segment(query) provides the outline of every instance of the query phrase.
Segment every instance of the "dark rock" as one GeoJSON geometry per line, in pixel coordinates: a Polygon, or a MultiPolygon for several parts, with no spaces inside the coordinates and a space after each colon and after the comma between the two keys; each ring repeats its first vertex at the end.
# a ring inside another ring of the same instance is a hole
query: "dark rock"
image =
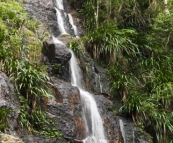
{"type": "MultiPolygon", "coordinates": [[[[57,7],[55,1],[53,0],[26,0],[24,4],[24,8],[32,19],[39,21],[45,25],[47,29],[51,34],[55,36],[59,36],[61,34],[59,29],[58,27],[57,20],[56,11],[54,7],[57,7]]],[[[69,22],[68,16],[66,12],[67,3],[68,2],[64,1],[64,6],[65,10],[63,12],[62,10],[60,11],[64,21],[65,30],[66,30],[68,34],[73,35],[74,35],[73,30],[70,23],[69,22]]]]}
{"type": "Polygon", "coordinates": [[[125,138],[127,143],[151,143],[152,141],[151,136],[148,134],[144,132],[141,132],[141,129],[135,126],[133,122],[120,117],[116,116],[116,109],[114,109],[112,101],[111,101],[103,96],[101,95],[96,95],[94,96],[101,115],[104,122],[104,126],[106,134],[107,137],[110,143],[119,142],[123,142],[123,137],[120,128],[120,118],[122,121],[125,134],[125,138]]]}
{"type": "Polygon", "coordinates": [[[67,0],[62,1],[64,2],[65,7],[64,7],[66,12],[70,14],[71,14],[71,15],[73,19],[74,25],[78,26],[77,27],[77,29],[79,37],[80,37],[84,36],[86,32],[84,31],[83,22],[83,18],[77,17],[75,16],[80,16],[78,13],[78,12],[75,8],[70,5],[69,4],[67,1],[67,0]]]}
{"type": "Polygon", "coordinates": [[[48,57],[50,63],[56,63],[63,64],[69,61],[71,57],[71,54],[69,50],[66,46],[61,44],[55,43],[51,40],[46,40],[48,41],[44,41],[43,44],[43,54],[48,57]]]}
{"type": "Polygon", "coordinates": [[[152,143],[152,141],[151,136],[147,133],[143,131],[143,130],[138,127],[136,127],[134,123],[132,121],[122,118],[121,119],[122,123],[124,124],[122,125],[124,129],[125,139],[127,143],[152,143]]]}
{"type": "MultiPolygon", "coordinates": [[[[46,137],[40,134],[32,134],[27,131],[28,130],[23,130],[22,133],[23,134],[19,136],[22,138],[22,139],[24,143],[57,143],[58,141],[59,140],[54,138],[52,139],[46,138],[46,137]]],[[[66,140],[65,142],[61,141],[63,142],[61,143],[66,143],[66,140]]]]}
{"type": "Polygon", "coordinates": [[[69,61],[71,57],[71,54],[68,48],[60,44],[56,44],[55,47],[55,57],[53,61],[53,63],[59,63],[63,64],[69,61]]]}
{"type": "Polygon", "coordinates": [[[83,74],[86,85],[85,85],[88,90],[94,94],[103,94],[108,97],[110,97],[110,88],[108,82],[108,77],[104,68],[101,67],[95,62],[94,61],[86,51],[85,53],[80,55],[80,60],[81,64],[80,65],[83,72],[83,74]]]}
{"type": "Polygon", "coordinates": [[[11,108],[12,110],[12,111],[9,115],[7,119],[8,125],[9,123],[9,128],[5,131],[9,134],[12,135],[16,135],[16,130],[18,125],[17,123],[17,119],[20,112],[20,105],[18,97],[16,93],[15,92],[13,84],[9,81],[9,79],[4,73],[0,71],[0,107],[2,107],[6,109],[7,109],[11,108]]]}
{"type": "Polygon", "coordinates": [[[150,135],[139,128],[135,128],[134,135],[135,135],[135,139],[136,143],[153,143],[153,140],[151,136],[150,135]]]}
{"type": "Polygon", "coordinates": [[[56,102],[60,100],[56,99],[53,99],[48,101],[47,108],[48,112],[52,115],[54,120],[56,120],[57,124],[55,127],[56,127],[63,136],[63,138],[69,141],[73,142],[76,140],[81,140],[85,138],[85,129],[84,120],[82,116],[82,112],[80,102],[80,96],[78,88],[72,86],[70,83],[66,82],[65,82],[54,77],[50,78],[52,79],[54,85],[59,91],[62,96],[62,102],[56,102]]]}
{"type": "Polygon", "coordinates": [[[26,0],[24,3],[24,8],[26,12],[27,10],[27,14],[28,13],[30,18],[36,20],[36,21],[40,21],[46,26],[48,31],[52,34],[56,36],[60,35],[60,33],[58,27],[56,13],[56,9],[55,11],[54,5],[52,1],[53,0],[26,0]]]}
{"type": "Polygon", "coordinates": [[[105,134],[110,143],[119,142],[117,143],[122,142],[122,140],[119,124],[119,119],[116,115],[116,114],[113,113],[110,109],[113,105],[112,101],[111,101],[103,96],[99,95],[94,95],[94,97],[96,101],[98,108],[100,112],[100,114],[103,120],[105,130],[105,134]]]}
{"type": "Polygon", "coordinates": [[[71,53],[68,48],[64,45],[63,44],[55,43],[51,40],[48,40],[43,42],[43,53],[47,58],[48,60],[47,65],[49,65],[49,69],[51,70],[51,74],[53,75],[57,75],[62,79],[66,81],[70,81],[69,65],[69,61],[71,57],[71,53]]]}
{"type": "Polygon", "coordinates": [[[81,141],[86,137],[85,134],[85,129],[84,120],[82,116],[82,114],[80,102],[80,96],[78,88],[74,87],[69,83],[59,79],[55,77],[51,77],[52,86],[55,94],[55,98],[49,99],[47,105],[46,112],[47,110],[47,116],[49,119],[53,119],[55,122],[53,128],[57,128],[58,132],[62,134],[62,138],[58,139],[49,139],[44,136],[40,134],[29,134],[28,131],[24,130],[21,135],[20,135],[24,142],[27,143],[68,143],[66,142],[75,143],[79,142],[77,141],[81,141]]]}

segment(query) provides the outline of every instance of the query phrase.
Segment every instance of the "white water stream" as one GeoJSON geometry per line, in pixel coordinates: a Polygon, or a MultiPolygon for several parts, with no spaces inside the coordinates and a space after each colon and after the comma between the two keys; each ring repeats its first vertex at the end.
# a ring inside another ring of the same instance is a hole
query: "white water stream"
{"type": "Polygon", "coordinates": [[[65,30],[63,18],[61,15],[61,11],[55,7],[57,17],[57,21],[59,29],[62,35],[63,34],[67,34],[66,30],[65,30]]]}
{"type": "Polygon", "coordinates": [[[79,38],[77,29],[76,25],[74,25],[73,19],[71,15],[72,14],[68,14],[69,21],[74,31],[74,35],[78,38],[79,38]]]}
{"type": "Polygon", "coordinates": [[[73,52],[71,50],[72,56],[70,62],[71,71],[71,75],[72,85],[78,87],[80,91],[81,100],[81,104],[83,109],[83,114],[85,121],[86,128],[87,134],[87,138],[84,140],[83,141],[84,143],[90,141],[93,143],[107,143],[104,133],[104,130],[102,120],[100,115],[95,101],[93,95],[86,91],[82,88],[81,79],[81,72],[79,67],[75,56],[73,52]]]}
{"type": "MultiPolygon", "coordinates": [[[[89,143],[87,142],[94,143],[107,143],[104,133],[104,131],[102,119],[100,115],[95,101],[93,95],[83,89],[82,84],[81,76],[82,74],[77,62],[77,60],[72,50],[71,52],[72,56],[70,61],[71,77],[71,81],[72,85],[78,87],[80,91],[81,100],[81,104],[83,113],[84,121],[85,119],[86,136],[87,136],[86,139],[83,140],[84,143],[89,143]]],[[[63,19],[61,13],[62,12],[58,9],[64,10],[64,8],[62,0],[56,0],[56,5],[57,20],[60,32],[62,33],[60,34],[66,34],[67,32],[65,31],[63,19]]],[[[74,34],[78,37],[77,28],[74,24],[73,19],[70,14],[68,14],[70,25],[71,23],[73,30],[74,28],[74,34]]],[[[63,43],[54,37],[52,37],[53,41],[56,43],[57,43],[65,45],[63,43]]]]}
{"type": "Polygon", "coordinates": [[[56,4],[57,9],[62,10],[64,10],[63,1],[64,0],[56,0],[55,6],[56,4]]]}
{"type": "Polygon", "coordinates": [[[125,133],[123,120],[121,119],[119,119],[120,130],[121,130],[122,135],[124,143],[126,143],[126,138],[125,133]]]}
{"type": "Polygon", "coordinates": [[[60,44],[64,45],[64,43],[63,43],[59,40],[53,36],[52,35],[52,39],[54,43],[60,44]]]}

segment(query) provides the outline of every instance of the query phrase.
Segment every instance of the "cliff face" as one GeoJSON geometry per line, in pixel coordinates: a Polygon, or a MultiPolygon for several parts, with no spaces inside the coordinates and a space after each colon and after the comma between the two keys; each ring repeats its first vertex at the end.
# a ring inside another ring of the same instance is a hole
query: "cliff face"
{"type": "MultiPolygon", "coordinates": [[[[18,116],[20,112],[20,105],[18,97],[14,89],[14,85],[10,82],[9,78],[4,73],[0,71],[0,107],[2,107],[6,109],[10,109],[11,107],[12,111],[9,115],[7,121],[9,125],[9,127],[6,131],[6,133],[13,135],[16,135],[16,130],[18,126],[17,122],[18,116]]],[[[3,116],[3,114],[0,115],[3,116]]]]}
{"type": "MultiPolygon", "coordinates": [[[[63,136],[64,139],[71,142],[79,142],[86,138],[84,120],[82,114],[80,102],[80,97],[79,92],[77,88],[71,86],[70,79],[69,67],[68,63],[70,55],[68,57],[68,50],[65,50],[66,47],[60,44],[54,44],[52,40],[48,40],[44,42],[43,52],[44,56],[43,61],[48,65],[53,85],[54,85],[53,89],[55,94],[55,98],[48,101],[47,108],[47,112],[56,120],[58,125],[56,127],[63,136]],[[59,69],[54,69],[55,64],[59,64],[62,68],[60,72],[59,69]]],[[[83,81],[87,89],[94,94],[98,94],[97,96],[103,100],[99,105],[100,110],[102,111],[104,126],[106,130],[106,135],[110,143],[121,142],[121,136],[119,128],[118,118],[111,111],[111,113],[107,110],[107,106],[112,106],[113,104],[110,100],[106,98],[99,94],[103,94],[109,97],[110,95],[108,83],[105,70],[94,63],[90,56],[86,53],[81,54],[80,62],[80,66],[83,71],[83,81]],[[101,77],[101,80],[96,79],[101,77]]],[[[67,36],[63,37],[57,35],[60,35],[60,30],[59,32],[56,16],[56,12],[54,8],[55,1],[34,1],[26,0],[26,3],[24,5],[25,9],[29,14],[31,18],[41,21],[47,28],[51,34],[57,37],[65,44],[69,41],[72,40],[71,36],[67,36]]],[[[66,14],[70,13],[72,16],[75,15],[76,11],[72,9],[68,4],[67,6],[67,1],[63,1],[64,3],[64,10],[66,14]]],[[[80,19],[73,17],[74,23],[79,30],[79,35],[83,35],[83,30],[81,30],[80,19]]],[[[69,18],[65,18],[65,28],[70,29],[69,22],[69,18]]],[[[67,32],[71,35],[71,30],[67,32]]]]}
{"type": "Polygon", "coordinates": [[[45,0],[26,0],[24,4],[24,8],[29,15],[30,18],[35,20],[39,21],[45,25],[49,32],[56,35],[56,36],[59,35],[57,21],[56,16],[56,12],[54,8],[54,5],[52,0],[51,1],[45,0]]]}
{"type": "MultiPolygon", "coordinates": [[[[0,106],[5,106],[11,107],[14,111],[8,119],[10,126],[8,134],[17,135],[21,137],[25,143],[77,143],[82,142],[82,140],[86,138],[86,132],[85,128],[84,119],[82,113],[79,90],[75,87],[71,85],[69,67],[69,62],[71,55],[67,47],[65,46],[67,42],[72,40],[74,36],[70,26],[69,19],[65,16],[66,29],[70,29],[68,30],[69,35],[63,36],[59,36],[60,32],[58,27],[56,13],[54,6],[55,1],[45,0],[25,0],[24,7],[30,18],[40,22],[44,25],[50,33],[50,35],[54,35],[64,43],[64,45],[56,43],[56,44],[51,40],[44,41],[43,46],[43,55],[42,61],[48,66],[48,70],[50,77],[51,81],[51,85],[50,87],[55,97],[48,99],[45,109],[47,113],[48,118],[55,120],[57,122],[54,126],[62,135],[62,139],[50,139],[46,138],[42,135],[30,134],[27,130],[22,131],[18,130],[17,125],[17,121],[18,115],[20,111],[19,108],[20,104],[16,94],[12,95],[12,93],[15,93],[13,85],[5,74],[0,73],[0,78],[1,88],[3,92],[1,95],[0,106]]],[[[123,141],[122,135],[120,129],[119,122],[119,118],[113,111],[114,107],[113,103],[110,99],[110,89],[108,85],[108,78],[105,70],[94,62],[88,53],[82,53],[79,60],[80,66],[83,72],[83,81],[85,84],[86,89],[95,95],[94,97],[96,101],[101,115],[103,120],[105,132],[107,139],[108,143],[122,143],[123,141]]],[[[80,24],[80,19],[73,17],[74,23],[78,28],[79,34],[81,37],[84,33],[82,27],[80,24]]],[[[71,14],[72,16],[76,14],[76,11],[71,8],[65,0],[64,2],[64,11],[71,14]]],[[[129,132],[129,137],[131,134],[131,140],[127,143],[132,143],[134,137],[136,141],[138,137],[133,135],[129,132]]],[[[131,125],[131,123],[126,122],[126,126],[131,125]]]]}

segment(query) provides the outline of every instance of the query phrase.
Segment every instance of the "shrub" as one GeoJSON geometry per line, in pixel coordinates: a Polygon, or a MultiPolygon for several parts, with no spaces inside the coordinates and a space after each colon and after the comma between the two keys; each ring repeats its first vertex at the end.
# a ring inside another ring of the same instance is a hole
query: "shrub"
{"type": "Polygon", "coordinates": [[[10,113],[11,113],[12,109],[11,108],[7,109],[6,109],[2,107],[0,109],[0,131],[3,131],[4,133],[5,130],[9,125],[7,121],[7,118],[10,113]]]}

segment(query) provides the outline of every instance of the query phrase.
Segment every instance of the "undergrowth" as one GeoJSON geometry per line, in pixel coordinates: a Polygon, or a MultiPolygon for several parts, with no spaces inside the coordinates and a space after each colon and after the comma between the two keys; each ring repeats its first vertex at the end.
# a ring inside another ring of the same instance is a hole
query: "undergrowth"
{"type": "MultiPolygon", "coordinates": [[[[20,128],[27,128],[30,132],[42,134],[47,137],[54,138],[60,138],[60,135],[56,129],[52,128],[54,124],[53,120],[47,119],[46,112],[42,110],[41,106],[44,102],[43,98],[48,98],[52,96],[49,90],[48,86],[49,78],[46,71],[46,67],[41,63],[37,62],[41,59],[42,41],[49,36],[44,27],[39,21],[30,20],[27,15],[23,8],[21,3],[16,0],[0,0],[0,70],[7,74],[10,78],[11,82],[15,84],[16,91],[20,98],[21,107],[20,108],[19,120],[20,128]],[[37,32],[39,28],[44,31],[41,35],[37,32]]],[[[2,108],[0,108],[0,130],[3,131],[9,126],[6,121],[7,117],[11,110],[9,109],[5,110],[2,108]]]]}

